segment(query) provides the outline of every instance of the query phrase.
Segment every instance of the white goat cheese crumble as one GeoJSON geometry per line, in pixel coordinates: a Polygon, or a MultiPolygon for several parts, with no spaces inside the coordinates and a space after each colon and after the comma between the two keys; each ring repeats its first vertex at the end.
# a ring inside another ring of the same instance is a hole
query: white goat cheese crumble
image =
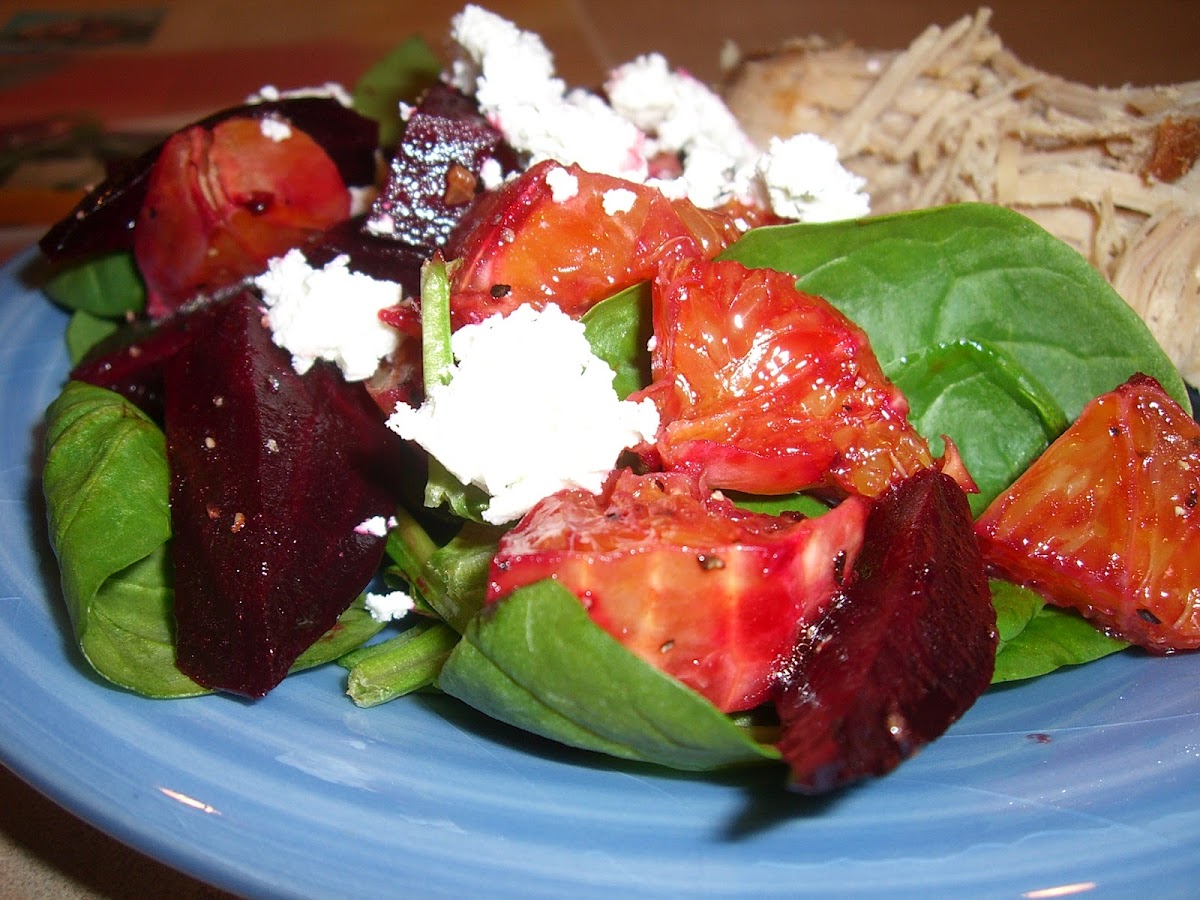
{"type": "Polygon", "coordinates": [[[283,256],[269,260],[267,271],[254,279],[267,308],[266,317],[274,342],[292,354],[293,368],[300,374],[307,372],[317,360],[328,360],[338,365],[347,381],[362,381],[374,374],[381,360],[397,349],[398,333],[379,319],[379,310],[397,304],[403,298],[400,284],[375,280],[364,274],[349,271],[347,255],[340,255],[320,269],[311,268],[301,251],[293,249],[283,256]]]}
{"type": "Polygon", "coordinates": [[[865,181],[846,171],[838,162],[836,147],[813,135],[798,136],[760,154],[719,95],[688,73],[670,69],[662,54],[647,54],[615,69],[604,86],[608,100],[585,90],[569,90],[555,74],[553,58],[539,37],[478,6],[469,5],[452,19],[452,36],[461,51],[447,78],[460,90],[475,97],[484,114],[514,148],[529,153],[532,165],[545,159],[654,186],[673,199],[686,198],[701,208],[713,209],[733,200],[769,206],[776,215],[801,221],[825,221],[869,214],[869,198],[862,192],[865,181]],[[663,152],[680,154],[683,172],[678,178],[656,179],[650,176],[650,159],[663,152]]]}
{"type": "Polygon", "coordinates": [[[370,592],[366,592],[364,596],[366,610],[376,622],[386,622],[401,619],[415,608],[415,603],[411,596],[401,590],[394,590],[383,594],[370,592]]]}
{"type": "Polygon", "coordinates": [[[785,139],[771,138],[767,151],[758,159],[757,166],[773,212],[784,217],[809,222],[824,222],[864,216],[870,212],[869,196],[863,192],[866,180],[851,173],[839,163],[837,147],[813,134],[799,134],[785,139]]]}
{"type": "Polygon", "coordinates": [[[498,525],[516,520],[544,498],[567,487],[599,492],[623,450],[654,438],[660,424],[657,409],[649,399],[637,403],[619,400],[612,385],[614,375],[610,367],[592,353],[581,324],[552,304],[539,311],[527,305],[455,331],[450,342],[456,362],[449,384],[432,388],[420,409],[399,404],[387,425],[404,438],[418,443],[463,483],[476,485],[492,497],[484,519],[498,525]]]}
{"type": "Polygon", "coordinates": [[[341,105],[348,107],[353,106],[353,98],[342,84],[335,82],[326,82],[321,85],[280,91],[275,85],[264,85],[256,93],[249,95],[246,99],[246,103],[273,102],[283,99],[311,97],[336,99],[341,105]]]}
{"type": "Polygon", "coordinates": [[[267,115],[260,118],[260,131],[263,136],[274,142],[280,142],[286,140],[292,136],[292,129],[288,122],[274,115],[267,115]]]}
{"type": "Polygon", "coordinates": [[[395,517],[386,518],[382,516],[374,516],[365,520],[354,528],[355,533],[366,536],[385,537],[390,529],[396,527],[397,521],[395,517]]]}
{"type": "Polygon", "coordinates": [[[620,213],[625,213],[631,211],[638,197],[634,192],[624,188],[614,188],[605,192],[602,196],[602,203],[605,213],[610,216],[620,213]]]}
{"type": "Polygon", "coordinates": [[[565,202],[578,194],[578,179],[565,168],[555,166],[546,171],[545,180],[551,191],[551,196],[555,203],[565,202]]]}
{"type": "Polygon", "coordinates": [[[616,113],[602,98],[583,90],[568,91],[564,82],[555,75],[553,58],[538,35],[518,29],[513,23],[477,6],[469,5],[451,19],[452,37],[462,52],[452,64],[449,81],[465,93],[474,96],[483,113],[513,147],[531,154],[531,165],[549,158],[565,164],[576,163],[588,171],[641,181],[647,176],[647,161],[642,149],[645,137],[636,126],[616,113]]]}
{"type": "Polygon", "coordinates": [[[735,161],[753,158],[758,152],[722,99],[711,88],[686,72],[670,69],[664,55],[650,52],[614,69],[605,84],[606,93],[614,110],[653,138],[652,151],[688,152],[698,146],[712,147],[735,161]]]}

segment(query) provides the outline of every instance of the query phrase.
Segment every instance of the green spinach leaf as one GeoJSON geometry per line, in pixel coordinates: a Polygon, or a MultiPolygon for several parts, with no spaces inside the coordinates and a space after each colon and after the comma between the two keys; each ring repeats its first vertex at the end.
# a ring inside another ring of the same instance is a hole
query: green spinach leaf
{"type": "Polygon", "coordinates": [[[943,451],[941,436],[950,434],[980,490],[969,497],[972,513],[977,515],[1068,427],[1065,415],[1052,396],[999,348],[977,342],[959,341],[935,345],[913,353],[895,366],[891,377],[911,403],[910,419],[920,432],[928,437],[935,455],[943,451]],[[973,421],[970,430],[961,426],[965,420],[973,421]],[[978,410],[987,410],[988,416],[977,416],[978,410]]]}
{"type": "MultiPolygon", "coordinates": [[[[997,347],[1015,359],[1033,381],[1045,387],[1072,421],[1085,403],[1141,370],[1159,380],[1170,394],[1185,403],[1186,392],[1180,376],[1141,320],[1082,256],[1023,215],[984,203],[959,205],[844,222],[776,226],[751,230],[723,254],[748,266],[768,267],[796,274],[801,289],[825,297],[867,331],[878,358],[889,375],[911,355],[940,343],[968,340],[997,347]]],[[[984,408],[949,433],[955,438],[992,413],[984,408]]]]}
{"type": "MultiPolygon", "coordinates": [[[[51,542],[59,562],[63,594],[80,650],[93,668],[109,681],[145,696],[160,698],[186,697],[209,692],[179,671],[175,664],[172,570],[170,556],[169,474],[164,436],[158,426],[117,393],[72,380],[47,410],[43,480],[51,542]]],[[[338,619],[338,624],[300,656],[291,671],[330,662],[377,634],[383,626],[373,621],[360,598],[338,619]]]]}
{"type": "Polygon", "coordinates": [[[548,580],[521,588],[474,619],[440,673],[439,688],[494,718],[559,742],[624,758],[698,771],[779,758],[774,748],[759,743],[699,695],[633,655],[592,622],[577,598],[555,581],[548,580]]]}
{"type": "MultiPolygon", "coordinates": [[[[450,282],[456,262],[446,263],[438,257],[424,263],[421,272],[421,311],[423,378],[426,395],[450,382],[454,373],[455,362],[452,350],[452,328],[450,310],[450,282]]],[[[435,458],[430,456],[424,502],[428,508],[445,507],[454,515],[465,520],[483,522],[482,515],[490,503],[490,498],[485,491],[473,484],[464,484],[435,458]]]]}
{"type": "Polygon", "coordinates": [[[47,411],[46,458],[43,476],[51,541],[59,561],[63,592],[81,651],[95,669],[111,682],[152,697],[179,697],[205,692],[175,668],[171,610],[173,596],[167,544],[171,531],[168,501],[169,481],[165,443],[161,430],[135,407],[113,392],[71,381],[47,411]]]}
{"type": "Polygon", "coordinates": [[[483,607],[490,565],[496,553],[503,529],[495,526],[468,522],[455,537],[430,557],[428,570],[435,575],[444,592],[440,603],[434,606],[445,621],[461,634],[483,607]]]}
{"type": "Polygon", "coordinates": [[[77,364],[86,355],[89,350],[101,341],[117,332],[120,326],[115,320],[102,318],[82,310],[77,310],[71,317],[66,328],[66,341],[69,357],[73,365],[77,364]]]}
{"type": "Polygon", "coordinates": [[[632,286],[600,302],[585,313],[582,318],[585,328],[585,335],[595,355],[609,364],[615,374],[613,385],[619,398],[623,399],[650,383],[648,343],[652,335],[651,291],[648,281],[632,286]]]}
{"type": "Polygon", "coordinates": [[[421,525],[407,510],[399,508],[396,515],[398,525],[389,532],[386,554],[394,563],[394,571],[409,587],[411,594],[460,634],[483,606],[489,567],[504,529],[495,526],[467,521],[455,536],[439,548],[421,525]]]}
{"type": "Polygon", "coordinates": [[[392,148],[398,143],[403,132],[403,124],[400,114],[400,102],[414,103],[423,90],[436,82],[442,69],[442,62],[425,41],[418,36],[411,36],[378,61],[360,78],[353,91],[353,105],[358,112],[379,122],[381,147],[392,148]]]}
{"type": "Polygon", "coordinates": [[[753,495],[730,491],[723,492],[737,507],[759,513],[777,516],[787,513],[797,513],[809,518],[817,518],[830,510],[831,506],[814,496],[803,493],[773,496],[767,495],[753,495]]]}
{"type": "Polygon", "coordinates": [[[117,252],[97,257],[65,268],[53,275],[43,287],[52,300],[67,308],[88,313],[99,318],[110,319],[121,319],[128,313],[138,313],[144,308],[146,299],[145,287],[131,252],[117,252]]]}
{"type": "Polygon", "coordinates": [[[389,640],[357,649],[338,661],[348,670],[347,693],[359,707],[369,707],[381,704],[434,684],[446,660],[459,640],[459,634],[443,622],[423,622],[412,626],[389,640]]]}
{"type": "Polygon", "coordinates": [[[365,595],[360,595],[339,617],[335,625],[297,657],[289,670],[289,674],[301,671],[335,661],[358,648],[382,631],[386,624],[375,620],[365,608],[365,595]]]}
{"type": "Polygon", "coordinates": [[[1050,606],[1032,591],[1002,580],[992,580],[991,585],[993,603],[997,611],[997,624],[1000,640],[992,684],[1027,679],[1048,673],[1063,666],[1086,663],[1126,648],[1127,643],[1104,635],[1073,611],[1050,606]]]}

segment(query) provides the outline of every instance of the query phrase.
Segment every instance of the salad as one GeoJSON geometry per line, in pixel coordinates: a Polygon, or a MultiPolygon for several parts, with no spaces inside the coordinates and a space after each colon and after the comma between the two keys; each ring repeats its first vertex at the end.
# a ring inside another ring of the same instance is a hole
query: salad
{"type": "Polygon", "coordinates": [[[354,92],[269,92],[182,129],[96,189],[40,242],[55,271],[47,293],[75,311],[67,335],[77,367],[47,414],[44,490],[67,603],[82,654],[117,686],[163,699],[219,691],[260,698],[304,666],[342,664],[353,702],[373,706],[418,690],[440,690],[502,721],[573,746],[692,771],[783,760],[795,789],[819,793],[889,771],[951,726],[992,683],[1042,675],[1136,645],[1156,654],[1200,647],[1200,571],[1187,549],[1200,531],[1200,429],[1188,414],[1186,386],[1138,318],[1079,255],[1018,214],[977,204],[869,218],[859,182],[811,135],[755,149],[710,90],[651,56],[617,70],[602,95],[565,88],[538,38],[475,6],[454,17],[451,65],[412,41],[370,72],[354,92]]]}

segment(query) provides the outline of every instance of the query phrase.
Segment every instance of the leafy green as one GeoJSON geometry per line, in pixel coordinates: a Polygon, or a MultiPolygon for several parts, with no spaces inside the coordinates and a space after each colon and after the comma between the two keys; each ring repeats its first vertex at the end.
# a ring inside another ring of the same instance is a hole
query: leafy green
{"type": "Polygon", "coordinates": [[[359,707],[368,707],[378,705],[433,684],[459,638],[459,634],[444,623],[427,622],[412,626],[389,640],[357,649],[338,661],[349,670],[346,692],[359,707]]]}
{"type": "Polygon", "coordinates": [[[417,99],[422,91],[436,82],[442,69],[442,62],[425,41],[418,36],[412,36],[400,44],[376,63],[360,78],[353,91],[353,105],[358,112],[380,123],[380,145],[386,148],[395,147],[404,131],[399,109],[400,102],[411,103],[417,99]]]}
{"type": "Polygon", "coordinates": [[[787,513],[797,513],[810,518],[815,518],[829,511],[830,506],[814,496],[802,493],[772,496],[743,494],[731,491],[722,491],[737,507],[759,513],[777,516],[787,513]]]}
{"type": "MultiPolygon", "coordinates": [[[[449,383],[453,376],[455,363],[451,345],[450,282],[455,262],[446,263],[438,256],[423,264],[421,272],[421,311],[423,372],[424,388],[427,396],[434,390],[449,383]]],[[[431,457],[428,464],[428,472],[424,503],[429,508],[446,507],[453,515],[466,520],[480,522],[490,502],[488,494],[476,485],[464,484],[439,461],[431,457]]]]}
{"type": "Polygon", "coordinates": [[[78,363],[92,346],[115,332],[127,315],[139,313],[145,307],[146,289],[130,252],[115,252],[70,265],[57,271],[44,282],[43,289],[52,300],[73,312],[66,331],[67,348],[72,363],[78,363]]]}
{"type": "Polygon", "coordinates": [[[451,342],[452,328],[450,305],[452,264],[448,264],[438,256],[423,263],[420,278],[423,379],[425,392],[429,394],[434,388],[446,385],[451,379],[455,368],[451,342]]]}
{"type": "Polygon", "coordinates": [[[995,347],[976,342],[958,341],[931,346],[909,356],[895,366],[891,377],[911,403],[910,421],[928,438],[935,453],[942,453],[941,436],[953,432],[955,443],[980,491],[970,497],[972,511],[976,516],[1067,428],[1067,419],[1055,399],[1004,352],[995,347]],[[967,429],[960,425],[966,419],[973,419],[973,428],[967,429]],[[988,410],[988,417],[974,415],[978,410],[988,410]]]}
{"type": "Polygon", "coordinates": [[[475,522],[483,522],[483,514],[490,505],[491,499],[485,490],[473,484],[465,484],[449,471],[436,458],[430,457],[428,465],[428,475],[424,501],[426,506],[432,509],[443,507],[458,518],[475,522]]]}
{"type": "Polygon", "coordinates": [[[1073,611],[1049,606],[1033,591],[1001,580],[992,580],[991,585],[993,603],[997,611],[997,624],[1000,640],[993,678],[993,684],[1030,678],[1045,674],[1063,666],[1085,663],[1124,649],[1129,644],[1101,633],[1073,611]]]}
{"type": "Polygon", "coordinates": [[[439,548],[408,510],[397,510],[397,524],[389,533],[385,554],[395,563],[395,571],[409,586],[411,593],[459,633],[465,630],[470,619],[482,609],[489,565],[495,554],[502,528],[467,521],[456,535],[439,548]]]}
{"type": "Polygon", "coordinates": [[[101,341],[117,332],[120,326],[115,320],[102,318],[82,310],[78,310],[73,314],[68,322],[66,333],[66,340],[69,357],[73,365],[77,364],[86,355],[89,350],[101,341]]]}
{"type": "Polygon", "coordinates": [[[167,544],[171,531],[168,501],[169,479],[163,432],[135,407],[113,392],[71,381],[47,410],[46,459],[43,476],[51,541],[60,564],[62,588],[80,649],[96,671],[115,683],[148,696],[169,697],[193,695],[204,691],[176,669],[170,608],[173,600],[167,544]]]}
{"type": "Polygon", "coordinates": [[[698,694],[636,657],[592,622],[578,599],[555,581],[548,580],[521,588],[474,619],[440,673],[438,687],[493,718],[568,745],[603,752],[617,757],[698,771],[779,758],[775,749],[758,743],[698,694]]]}
{"type": "Polygon", "coordinates": [[[502,529],[495,526],[468,522],[457,535],[430,558],[428,570],[436,575],[437,582],[442,586],[443,592],[439,603],[433,604],[443,619],[460,633],[466,630],[471,620],[483,607],[490,564],[496,553],[502,529]]]}
{"type": "Polygon", "coordinates": [[[52,300],[69,309],[85,312],[102,319],[121,319],[128,313],[138,313],[144,308],[146,299],[145,287],[131,252],[116,252],[71,265],[54,274],[42,287],[52,300]]]}
{"type": "MultiPolygon", "coordinates": [[[[1004,489],[1091,399],[1114,388],[1139,370],[1157,378],[1171,395],[1185,403],[1186,390],[1180,376],[1144,324],[1083,257],[1024,216],[997,206],[966,204],[867,219],[816,225],[789,225],[752,230],[724,254],[747,265],[774,268],[794,274],[801,289],[826,298],[866,331],[883,369],[909,395],[917,428],[934,442],[944,433],[955,442],[983,492],[971,505],[977,513],[989,497],[1004,489]]],[[[1040,606],[1015,640],[1005,645],[997,664],[1000,678],[1025,677],[1111,653],[1112,643],[1078,616],[1040,606]]]]}
{"type": "Polygon", "coordinates": [[[651,296],[649,283],[638,283],[595,305],[582,316],[586,337],[594,354],[609,364],[614,371],[614,388],[619,398],[624,399],[650,382],[648,343],[652,335],[651,296]]]}
{"type": "Polygon", "coordinates": [[[424,528],[408,510],[401,506],[395,512],[395,523],[388,533],[384,554],[393,562],[392,570],[409,585],[413,597],[427,603],[429,596],[440,590],[438,585],[430,582],[426,567],[431,557],[438,549],[437,545],[424,528]]]}
{"type": "Polygon", "coordinates": [[[365,608],[365,595],[360,595],[339,617],[336,624],[303,652],[292,664],[289,673],[294,673],[335,661],[364,644],[379,633],[386,624],[375,620],[365,608]]]}
{"type": "MultiPolygon", "coordinates": [[[[115,392],[71,380],[47,410],[43,480],[51,542],[59,562],[63,593],[79,647],[92,668],[111,682],[148,697],[171,698],[207,694],[207,690],[189,679],[175,665],[172,571],[170,556],[169,474],[164,434],[147,416],[115,392]]],[[[337,625],[305,651],[292,667],[293,671],[329,662],[374,636],[383,627],[366,613],[361,598],[341,615],[337,625]]]]}
{"type": "MultiPolygon", "coordinates": [[[[1186,391],[1178,373],[1141,320],[1081,255],[1017,212],[982,204],[959,205],[845,222],[777,226],[751,230],[723,254],[750,266],[774,268],[795,274],[802,290],[825,297],[864,329],[888,375],[909,356],[939,344],[967,340],[998,348],[1015,360],[1035,384],[1042,384],[1072,421],[1087,401],[1113,388],[1139,370],[1158,379],[1172,396],[1185,403],[1186,391]]],[[[991,414],[984,408],[949,434],[954,438],[991,414]]]]}

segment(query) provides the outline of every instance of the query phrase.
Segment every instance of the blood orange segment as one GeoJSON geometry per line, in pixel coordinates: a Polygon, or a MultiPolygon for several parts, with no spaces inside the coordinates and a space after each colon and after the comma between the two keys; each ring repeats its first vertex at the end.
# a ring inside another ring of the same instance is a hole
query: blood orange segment
{"type": "Polygon", "coordinates": [[[724,711],[749,709],[766,700],[774,677],[802,627],[825,607],[857,553],[869,504],[854,497],[820,518],[776,517],[738,510],[728,499],[703,493],[695,479],[684,473],[635,474],[624,469],[599,497],[584,491],[564,491],[541,502],[502,541],[491,568],[488,597],[492,603],[522,585],[553,577],[579,597],[594,621],[635,654],[696,690],[724,711]]]}
{"type": "Polygon", "coordinates": [[[447,243],[444,256],[462,261],[452,284],[452,310],[456,327],[498,313],[505,314],[524,302],[540,308],[551,302],[576,318],[601,299],[653,276],[657,260],[685,256],[714,256],[740,234],[732,215],[698,210],[685,200],[670,201],[655,188],[547,161],[536,165],[498,190],[482,195],[465,215],[447,243]]]}
{"type": "Polygon", "coordinates": [[[149,315],[161,318],[200,292],[212,292],[263,270],[268,259],[307,242],[350,214],[350,195],[333,160],[311,136],[280,121],[275,132],[258,117],[233,117],[206,128],[198,125],[173,134],[165,143],[148,176],[146,195],[134,229],[134,254],[147,286],[149,315]]]}
{"type": "Polygon", "coordinates": [[[642,394],[654,399],[664,423],[656,445],[665,467],[698,469],[711,487],[774,495],[821,486],[874,498],[906,476],[935,465],[925,441],[907,422],[908,402],[883,373],[863,331],[823,299],[798,291],[791,275],[764,269],[748,269],[735,262],[688,259],[663,264],[654,283],[654,331],[657,343],[652,355],[653,384],[642,394]]]}
{"type": "Polygon", "coordinates": [[[1200,469],[1200,426],[1148,375],[1135,375],[1127,383],[1087,404],[1076,421],[1023,475],[982,514],[976,526],[986,561],[1002,576],[1034,589],[1055,605],[1073,607],[1106,632],[1157,652],[1200,648],[1200,469]]]}

